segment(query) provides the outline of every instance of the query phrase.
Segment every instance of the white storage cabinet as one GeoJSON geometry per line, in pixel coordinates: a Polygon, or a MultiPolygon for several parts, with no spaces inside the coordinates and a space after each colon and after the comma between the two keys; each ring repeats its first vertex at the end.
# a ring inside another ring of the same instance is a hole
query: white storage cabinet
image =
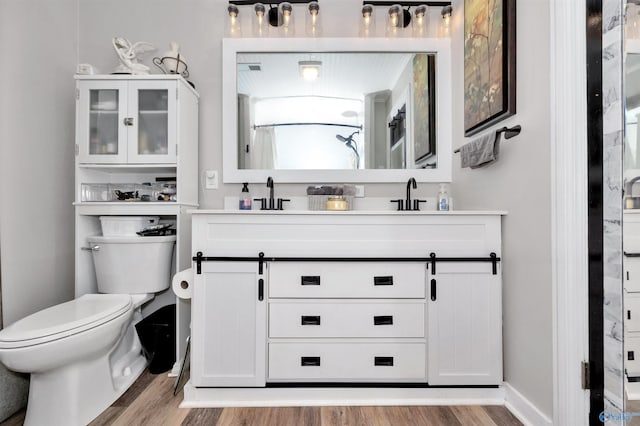
{"type": "MultiPolygon", "coordinates": [[[[172,272],[188,268],[191,263],[191,217],[188,211],[198,207],[198,94],[182,77],[175,75],[153,75],[143,76],[121,75],[76,76],[76,151],[75,174],[75,296],[98,291],[91,253],[88,249],[87,237],[101,234],[100,217],[119,216],[153,216],[164,222],[173,222],[177,231],[177,239],[172,266],[172,272]],[[105,201],[114,197],[87,199],[81,188],[89,184],[110,191],[115,188],[154,182],[158,176],[176,181],[176,201],[105,201]]],[[[190,320],[191,302],[177,299],[169,289],[157,295],[153,301],[143,307],[143,316],[169,303],[177,303],[177,361],[184,355],[190,320]]]]}
{"type": "Polygon", "coordinates": [[[179,87],[184,82],[176,79],[168,80],[151,77],[144,79],[79,79],[77,83],[77,130],[76,137],[79,162],[99,164],[168,164],[176,162],[178,115],[177,106],[179,87]]]}

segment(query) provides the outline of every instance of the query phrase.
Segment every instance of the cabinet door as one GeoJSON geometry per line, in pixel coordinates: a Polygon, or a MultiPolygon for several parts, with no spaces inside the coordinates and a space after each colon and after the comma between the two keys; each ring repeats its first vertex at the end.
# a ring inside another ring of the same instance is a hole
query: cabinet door
{"type": "Polygon", "coordinates": [[[131,124],[128,128],[129,135],[128,152],[128,163],[176,163],[176,127],[177,123],[176,108],[177,101],[176,96],[176,81],[130,81],[129,86],[129,94],[128,117],[131,124]]]}
{"type": "Polygon", "coordinates": [[[80,81],[78,85],[76,138],[80,163],[124,163],[127,159],[126,139],[127,129],[124,121],[127,107],[126,82],[120,81],[80,81]]]}
{"type": "Polygon", "coordinates": [[[501,304],[501,274],[493,275],[490,263],[437,263],[436,274],[429,274],[428,281],[428,380],[430,385],[499,385],[502,381],[502,337],[501,304]]]}
{"type": "Polygon", "coordinates": [[[624,287],[626,291],[631,292],[640,292],[640,257],[637,252],[630,253],[625,251],[625,254],[623,258],[624,274],[624,287]]]}
{"type": "Polygon", "coordinates": [[[194,275],[194,291],[192,297],[192,342],[191,379],[195,387],[255,387],[266,386],[266,304],[266,275],[258,275],[258,263],[230,262],[226,263],[206,262],[202,264],[202,273],[194,275]]]}

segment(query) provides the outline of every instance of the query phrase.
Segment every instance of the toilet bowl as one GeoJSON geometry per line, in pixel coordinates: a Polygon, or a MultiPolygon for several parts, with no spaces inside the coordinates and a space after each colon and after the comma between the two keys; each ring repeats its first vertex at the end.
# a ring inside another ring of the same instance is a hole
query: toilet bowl
{"type": "Polygon", "coordinates": [[[136,380],[147,365],[134,325],[142,318],[140,306],[153,298],[153,293],[169,288],[170,268],[176,236],[152,237],[137,237],[92,237],[88,239],[93,248],[99,294],[85,294],[71,301],[42,310],[19,320],[0,331],[0,361],[11,370],[31,374],[29,394],[25,425],[59,424],[70,425],[83,425],[88,423],[113,403],[136,380]]]}

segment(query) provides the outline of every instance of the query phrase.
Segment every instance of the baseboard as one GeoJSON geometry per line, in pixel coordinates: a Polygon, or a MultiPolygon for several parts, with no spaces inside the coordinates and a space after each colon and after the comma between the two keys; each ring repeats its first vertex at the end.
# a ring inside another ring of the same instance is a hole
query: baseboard
{"type": "Polygon", "coordinates": [[[545,415],[532,403],[508,383],[505,382],[503,387],[505,394],[505,407],[526,426],[552,426],[552,420],[545,415]]]}
{"type": "Polygon", "coordinates": [[[195,388],[189,380],[184,388],[184,399],[180,406],[182,408],[245,407],[317,406],[339,406],[344,405],[359,406],[432,405],[504,405],[504,388],[310,388],[195,388]]]}

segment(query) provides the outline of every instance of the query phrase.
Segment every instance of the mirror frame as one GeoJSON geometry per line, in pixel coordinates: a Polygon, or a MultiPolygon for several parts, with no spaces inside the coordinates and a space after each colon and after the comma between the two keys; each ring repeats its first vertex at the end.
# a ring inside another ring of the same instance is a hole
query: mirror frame
{"type": "Polygon", "coordinates": [[[451,42],[448,38],[223,38],[222,67],[222,97],[223,183],[264,183],[270,175],[276,182],[289,183],[329,183],[404,182],[413,177],[420,182],[452,182],[452,115],[451,42]],[[397,53],[406,52],[436,53],[436,144],[437,169],[375,169],[345,170],[238,169],[237,91],[236,62],[237,53],[255,53],[318,52],[362,52],[366,53],[387,52],[397,53]]]}

